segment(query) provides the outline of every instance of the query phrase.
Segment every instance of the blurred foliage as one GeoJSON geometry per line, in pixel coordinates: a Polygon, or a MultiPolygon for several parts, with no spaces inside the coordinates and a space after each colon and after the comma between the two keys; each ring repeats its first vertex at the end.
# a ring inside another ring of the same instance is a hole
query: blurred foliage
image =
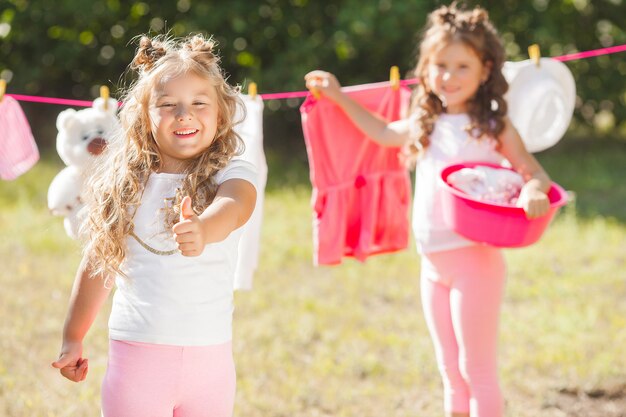
{"type": "MultiPolygon", "coordinates": [[[[144,33],[169,33],[178,37],[193,32],[212,33],[219,42],[223,65],[232,83],[245,85],[252,80],[258,83],[260,93],[303,90],[303,75],[312,69],[323,68],[335,73],[344,86],[387,79],[390,66],[397,65],[408,77],[416,61],[415,52],[427,13],[446,1],[408,0],[325,0],[203,1],[187,0],[167,1],[77,0],[0,0],[0,75],[11,82],[6,90],[11,93],[91,100],[96,97],[101,84],[113,85],[113,91],[128,84],[130,79],[123,74],[134,53],[137,36],[144,33]]],[[[553,56],[626,43],[624,24],[626,6],[622,0],[493,0],[480,2],[466,1],[469,6],[479,4],[486,8],[500,31],[510,60],[526,60],[528,44],[539,43],[544,56],[553,56]]],[[[586,136],[610,134],[626,138],[626,52],[568,63],[577,81],[578,99],[572,130],[586,136]]],[[[302,146],[298,107],[301,99],[266,102],[265,136],[269,146],[290,151],[302,146]]],[[[55,141],[55,117],[63,108],[59,106],[22,103],[40,145],[49,146],[55,141]]]]}

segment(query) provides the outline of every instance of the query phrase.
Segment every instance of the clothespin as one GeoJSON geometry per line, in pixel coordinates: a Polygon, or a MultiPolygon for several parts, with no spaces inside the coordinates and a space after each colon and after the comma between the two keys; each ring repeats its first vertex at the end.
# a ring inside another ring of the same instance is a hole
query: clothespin
{"type": "Polygon", "coordinates": [[[314,87],[310,88],[309,89],[310,92],[316,100],[319,100],[321,97],[321,95],[318,89],[314,87]]]}
{"type": "Polygon", "coordinates": [[[538,44],[533,44],[528,47],[528,53],[530,58],[535,64],[538,68],[540,65],[540,60],[541,56],[540,49],[538,44]]]}
{"type": "Polygon", "coordinates": [[[392,66],[390,69],[390,80],[391,86],[394,91],[398,89],[400,85],[400,75],[398,66],[392,66]]]}
{"type": "Polygon", "coordinates": [[[2,101],[6,91],[6,80],[2,79],[0,79],[0,102],[2,101]]]}
{"type": "Polygon", "coordinates": [[[257,92],[257,84],[253,82],[251,82],[248,86],[248,94],[250,97],[250,98],[254,100],[256,98],[257,92]]]}
{"type": "Polygon", "coordinates": [[[100,88],[100,96],[104,101],[104,109],[105,111],[108,110],[108,100],[110,96],[110,94],[108,86],[104,85],[103,84],[100,88]]]}
{"type": "Polygon", "coordinates": [[[312,95],[313,95],[316,100],[318,100],[322,97],[321,96],[319,92],[316,88],[311,88],[310,91],[312,95]]]}

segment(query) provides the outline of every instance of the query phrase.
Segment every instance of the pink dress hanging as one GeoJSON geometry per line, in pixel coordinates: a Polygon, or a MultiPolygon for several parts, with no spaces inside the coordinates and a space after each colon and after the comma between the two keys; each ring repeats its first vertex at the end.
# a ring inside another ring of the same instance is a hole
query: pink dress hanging
{"type": "Polygon", "coordinates": [[[0,103],[0,178],[4,180],[13,180],[27,171],[39,160],[39,153],[28,122],[18,102],[10,96],[5,95],[0,103]]]}
{"type": "MultiPolygon", "coordinates": [[[[344,255],[363,261],[370,255],[397,251],[407,248],[409,237],[410,180],[407,171],[398,158],[399,148],[382,147],[367,137],[354,125],[337,105],[326,99],[316,100],[310,95],[300,108],[304,135],[310,167],[310,177],[313,187],[312,204],[314,211],[313,227],[314,239],[314,264],[339,264],[344,255]]],[[[389,121],[398,120],[408,104],[411,92],[405,87],[395,90],[387,86],[357,91],[345,91],[349,96],[367,108],[389,121]]]]}

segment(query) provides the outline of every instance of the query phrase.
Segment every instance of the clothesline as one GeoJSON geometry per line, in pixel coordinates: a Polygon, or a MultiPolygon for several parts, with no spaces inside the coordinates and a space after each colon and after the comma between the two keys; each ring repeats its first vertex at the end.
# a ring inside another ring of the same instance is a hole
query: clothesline
{"type": "MultiPolygon", "coordinates": [[[[16,100],[21,101],[47,104],[64,105],[80,107],[91,107],[93,103],[92,101],[36,96],[12,94],[7,94],[16,100]]],[[[552,57],[554,59],[563,62],[574,60],[583,59],[626,51],[626,44],[616,46],[592,50],[552,57]]],[[[297,91],[293,92],[266,93],[258,95],[264,100],[275,100],[306,97],[309,93],[308,91],[297,91]]],[[[349,91],[355,91],[368,89],[390,84],[389,80],[382,82],[378,82],[345,87],[344,90],[349,91]]],[[[401,85],[410,85],[415,84],[419,81],[415,78],[412,79],[400,80],[401,85]]]]}

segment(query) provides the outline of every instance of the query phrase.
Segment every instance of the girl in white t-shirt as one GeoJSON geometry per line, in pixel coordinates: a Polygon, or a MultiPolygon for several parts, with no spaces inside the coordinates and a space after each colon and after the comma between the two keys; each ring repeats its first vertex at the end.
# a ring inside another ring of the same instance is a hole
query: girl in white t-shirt
{"type": "Polygon", "coordinates": [[[307,88],[318,90],[326,97],[336,102],[365,134],[382,145],[404,147],[416,162],[416,185],[414,201],[413,227],[418,249],[421,254],[421,292],[423,308],[434,345],[444,388],[444,406],[447,417],[502,417],[503,401],[497,376],[497,328],[505,278],[505,265],[499,249],[466,240],[447,227],[442,219],[440,172],[445,165],[466,161],[501,162],[506,158],[525,180],[518,203],[530,218],[545,215],[550,208],[546,193],[550,185],[548,176],[533,156],[528,153],[507,115],[507,106],[503,96],[507,89],[507,84],[501,72],[505,53],[486,11],[478,7],[465,12],[453,5],[440,7],[429,15],[428,26],[420,46],[419,59],[415,72],[420,81],[414,96],[411,115],[404,120],[388,123],[377,118],[341,92],[339,84],[333,75],[323,71],[312,71],[305,76],[307,88]]]}
{"type": "Polygon", "coordinates": [[[108,366],[102,388],[102,412],[104,417],[145,416],[232,416],[234,402],[235,374],[231,348],[231,319],[233,307],[233,282],[240,228],[249,219],[255,204],[255,171],[251,164],[234,158],[242,150],[241,140],[233,130],[235,114],[241,104],[237,90],[225,82],[211,39],[196,35],[184,39],[142,38],[130,68],[138,71],[139,77],[126,94],[120,114],[122,130],[92,174],[88,201],[89,217],[85,228],[89,236],[72,292],[60,356],[52,365],[65,377],[76,382],[85,380],[89,363],[83,356],[83,339],[108,295],[114,280],[116,288],[109,324],[110,342],[108,366]]]}

